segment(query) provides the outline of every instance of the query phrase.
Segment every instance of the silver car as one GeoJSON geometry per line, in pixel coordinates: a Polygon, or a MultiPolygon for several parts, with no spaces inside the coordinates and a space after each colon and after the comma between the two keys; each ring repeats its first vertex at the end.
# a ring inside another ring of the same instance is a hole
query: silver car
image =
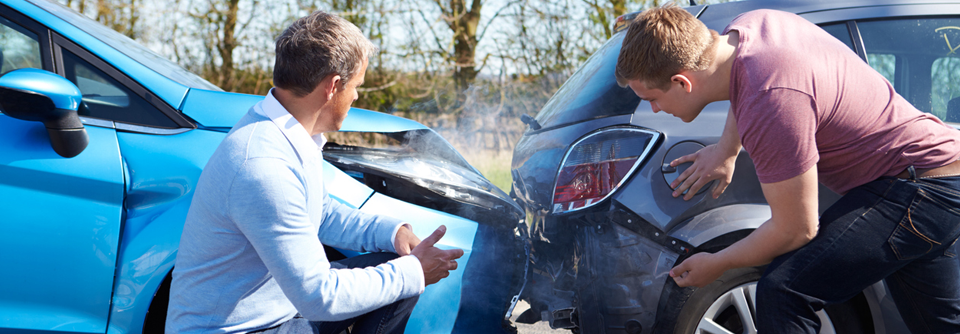
{"type": "MultiPolygon", "coordinates": [[[[696,252],[715,252],[746,236],[770,217],[751,159],[746,153],[740,153],[732,183],[718,200],[706,194],[709,185],[688,201],[672,197],[670,184],[689,164],[673,168],[667,163],[719,140],[730,102],[709,104],[695,121],[688,125],[665,113],[653,113],[648,102],[641,102],[630,89],[617,87],[613,74],[626,26],[635,13],[621,17],[619,31],[566,82],[535,118],[525,117],[528,128],[514,151],[512,195],[524,209],[527,217],[518,230],[527,239],[525,285],[519,296],[532,306],[516,320],[527,324],[545,320],[554,328],[566,328],[578,333],[756,333],[754,292],[763,267],[732,270],[705,288],[679,288],[667,274],[672,267],[696,252]]],[[[947,122],[960,122],[960,1],[855,0],[851,1],[763,0],[686,7],[711,29],[720,31],[740,13],[766,7],[795,13],[815,23],[840,40],[889,80],[898,92],[919,109],[933,114],[947,122]]],[[[908,333],[882,280],[843,304],[828,306],[820,315],[824,333],[908,333]]],[[[824,210],[839,197],[821,186],[820,210],[824,210]]]]}

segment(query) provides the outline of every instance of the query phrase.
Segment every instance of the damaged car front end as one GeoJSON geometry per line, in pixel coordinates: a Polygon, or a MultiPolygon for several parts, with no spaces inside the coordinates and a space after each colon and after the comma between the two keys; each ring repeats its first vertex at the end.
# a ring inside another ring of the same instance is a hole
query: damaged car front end
{"type": "Polygon", "coordinates": [[[446,214],[448,219],[433,220],[449,225],[447,238],[461,238],[459,242],[467,254],[459,261],[459,287],[443,280],[438,285],[452,285],[433,289],[420,298],[432,299],[432,294],[440,293],[429,306],[416,310],[407,329],[413,332],[505,333],[516,331],[503,316],[510,307],[509,300],[519,289],[524,264],[522,239],[516,227],[524,214],[515,201],[485,178],[473,167],[444,139],[434,131],[414,122],[364,110],[354,109],[350,114],[352,123],[346,123],[339,133],[328,133],[329,140],[323,149],[324,158],[355,183],[349,188],[366,189],[396,203],[381,206],[385,211],[378,211],[376,201],[366,200],[360,209],[392,215],[412,223],[416,234],[429,233],[435,226],[423,223],[432,219],[424,215],[422,208],[446,214]],[[456,323],[448,323],[441,327],[426,326],[424,320],[430,318],[427,312],[442,312],[457,313],[456,323]],[[450,236],[459,226],[450,226],[462,221],[462,230],[476,230],[472,235],[450,236]],[[407,203],[418,210],[408,213],[398,210],[398,203],[407,203]],[[382,126],[386,117],[402,123],[395,126],[382,126]],[[377,132],[361,131],[376,120],[377,132]]]}

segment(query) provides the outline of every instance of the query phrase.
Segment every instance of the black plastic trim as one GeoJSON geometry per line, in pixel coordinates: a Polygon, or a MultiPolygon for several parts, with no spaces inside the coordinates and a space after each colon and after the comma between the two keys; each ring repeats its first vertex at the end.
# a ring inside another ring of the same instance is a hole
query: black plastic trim
{"type": "Polygon", "coordinates": [[[847,21],[847,25],[850,36],[855,50],[859,57],[869,64],[862,38],[856,21],[850,20],[852,21],[847,21]]]}

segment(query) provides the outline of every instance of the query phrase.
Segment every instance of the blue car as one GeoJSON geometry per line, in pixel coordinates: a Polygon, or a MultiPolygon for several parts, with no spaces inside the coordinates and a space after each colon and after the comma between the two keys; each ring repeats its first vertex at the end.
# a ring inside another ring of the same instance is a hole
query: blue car
{"type": "MultiPolygon", "coordinates": [[[[162,332],[170,280],[184,220],[201,170],[230,127],[263,97],[225,92],[127,38],[59,4],[43,0],[4,0],[0,6],[0,110],[0,269],[0,332],[113,333],[162,332]]],[[[446,279],[425,289],[407,327],[409,333],[498,332],[511,329],[502,320],[522,278],[523,252],[513,230],[524,214],[517,204],[470,166],[450,144],[430,129],[414,121],[366,110],[352,109],[340,133],[331,134],[325,153],[324,179],[333,198],[363,211],[387,214],[409,221],[422,239],[443,223],[449,230],[438,246],[465,250],[460,267],[446,279]],[[503,262],[503,253],[513,260],[503,262]]],[[[329,257],[352,256],[357,253],[329,248],[329,257]]]]}

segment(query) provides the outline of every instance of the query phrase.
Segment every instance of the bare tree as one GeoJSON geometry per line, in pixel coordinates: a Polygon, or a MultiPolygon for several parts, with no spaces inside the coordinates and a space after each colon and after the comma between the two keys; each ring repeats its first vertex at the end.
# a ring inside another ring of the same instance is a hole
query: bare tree
{"type": "MultiPolygon", "coordinates": [[[[484,0],[432,0],[434,5],[433,9],[423,7],[422,3],[412,3],[412,12],[421,19],[429,31],[424,37],[433,37],[436,47],[428,52],[441,56],[443,61],[450,65],[453,71],[452,77],[455,91],[462,92],[467,89],[474,81],[488,59],[486,56],[478,65],[477,58],[480,43],[487,29],[492,26],[501,12],[519,2],[519,0],[509,1],[501,6],[492,16],[486,19],[486,24],[481,30],[481,23],[485,21],[480,14],[485,4],[484,0]],[[447,31],[437,31],[433,29],[433,23],[438,21],[447,27],[447,31]],[[440,17],[436,20],[431,19],[435,12],[440,17]],[[447,42],[442,40],[448,37],[447,42]]],[[[458,100],[462,101],[464,97],[461,93],[458,100]]]]}
{"type": "Polygon", "coordinates": [[[623,14],[626,10],[626,0],[608,0],[606,4],[598,0],[581,0],[593,9],[589,16],[591,20],[603,28],[605,38],[609,39],[612,35],[612,24],[616,18],[623,14]],[[609,17],[607,13],[611,14],[609,17]]]}
{"type": "MultiPolygon", "coordinates": [[[[85,0],[78,0],[77,3],[77,7],[75,7],[79,13],[84,13],[86,8],[86,4],[85,0]]],[[[73,5],[73,0],[66,0],[65,5],[68,7],[74,8],[73,5]]]]}
{"type": "Polygon", "coordinates": [[[129,37],[135,39],[140,36],[142,30],[139,24],[140,16],[140,10],[143,5],[140,0],[96,0],[95,6],[92,9],[93,13],[86,12],[91,9],[86,0],[61,0],[63,4],[76,10],[80,13],[87,15],[93,19],[108,27],[129,37]]]}
{"type": "Polygon", "coordinates": [[[241,5],[241,0],[207,0],[206,5],[194,6],[188,11],[188,16],[193,18],[200,32],[197,37],[201,38],[205,53],[205,63],[203,75],[218,86],[226,90],[232,91],[236,89],[239,82],[236,71],[238,66],[234,55],[242,44],[242,36],[244,31],[257,14],[258,0],[246,1],[246,11],[249,15],[244,22],[240,23],[241,5]]]}
{"type": "Polygon", "coordinates": [[[441,12],[442,18],[452,32],[454,70],[453,79],[458,91],[466,90],[476,77],[478,70],[475,60],[478,42],[478,28],[481,18],[480,13],[484,3],[480,0],[471,0],[468,7],[468,0],[449,0],[445,3],[441,0],[434,0],[441,12]]]}

